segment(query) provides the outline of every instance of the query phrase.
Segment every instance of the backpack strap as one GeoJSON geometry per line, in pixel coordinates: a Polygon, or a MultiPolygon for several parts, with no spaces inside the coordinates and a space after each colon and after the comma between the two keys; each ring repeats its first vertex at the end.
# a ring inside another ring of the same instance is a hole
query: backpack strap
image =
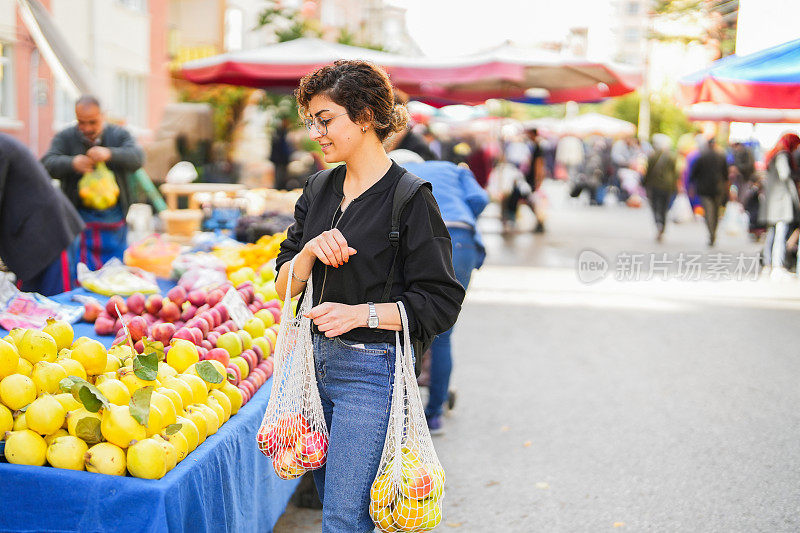
{"type": "Polygon", "coordinates": [[[308,205],[310,207],[315,197],[322,191],[336,167],[326,169],[318,172],[309,177],[307,181],[308,193],[308,205]]]}
{"type": "Polygon", "coordinates": [[[399,250],[400,238],[400,221],[401,215],[405,207],[417,192],[421,186],[425,186],[432,190],[431,184],[419,177],[407,171],[399,179],[394,192],[391,219],[391,227],[389,235],[389,242],[394,249],[394,253],[389,274],[386,282],[381,300],[383,302],[388,302],[399,250]]]}

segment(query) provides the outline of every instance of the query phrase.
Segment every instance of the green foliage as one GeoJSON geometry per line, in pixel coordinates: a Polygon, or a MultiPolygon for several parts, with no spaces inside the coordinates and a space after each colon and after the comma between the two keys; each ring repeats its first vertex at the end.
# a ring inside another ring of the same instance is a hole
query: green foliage
{"type": "MultiPolygon", "coordinates": [[[[668,95],[658,93],[651,95],[650,111],[651,133],[663,133],[669,135],[675,142],[683,133],[693,133],[697,130],[679,107],[675,105],[668,95]]],[[[633,123],[638,124],[639,114],[640,96],[638,92],[633,92],[624,96],[615,98],[600,105],[599,112],[633,123]]]]}
{"type": "Polygon", "coordinates": [[[317,21],[304,18],[299,11],[283,8],[276,2],[271,2],[271,4],[259,13],[257,28],[269,27],[273,32],[279,42],[285,42],[304,37],[322,37],[322,32],[317,21]]]}
{"type": "Polygon", "coordinates": [[[196,85],[189,85],[179,90],[178,100],[182,102],[202,102],[210,104],[213,110],[214,136],[215,141],[229,142],[232,138],[234,129],[240,118],[249,97],[253,90],[249,88],[225,85],[200,86],[196,85]]]}

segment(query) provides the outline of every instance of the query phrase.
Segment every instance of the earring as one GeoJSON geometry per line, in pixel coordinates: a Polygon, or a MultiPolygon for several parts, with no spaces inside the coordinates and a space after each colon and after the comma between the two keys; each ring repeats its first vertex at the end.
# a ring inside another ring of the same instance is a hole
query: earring
{"type": "Polygon", "coordinates": [[[362,133],[366,133],[367,129],[366,125],[365,127],[362,127],[361,129],[362,133]]]}

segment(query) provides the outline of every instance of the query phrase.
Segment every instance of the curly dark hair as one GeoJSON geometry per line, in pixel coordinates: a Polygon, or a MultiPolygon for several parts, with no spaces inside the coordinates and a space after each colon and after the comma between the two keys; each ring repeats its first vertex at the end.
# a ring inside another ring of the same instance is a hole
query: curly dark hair
{"type": "Polygon", "coordinates": [[[322,67],[306,75],[301,79],[295,95],[302,114],[306,114],[309,102],[314,96],[323,95],[345,108],[352,122],[371,123],[380,141],[384,141],[391,134],[403,130],[408,120],[408,113],[405,106],[395,101],[392,85],[385,71],[371,62],[360,60],[337,60],[333,64],[322,67]]]}

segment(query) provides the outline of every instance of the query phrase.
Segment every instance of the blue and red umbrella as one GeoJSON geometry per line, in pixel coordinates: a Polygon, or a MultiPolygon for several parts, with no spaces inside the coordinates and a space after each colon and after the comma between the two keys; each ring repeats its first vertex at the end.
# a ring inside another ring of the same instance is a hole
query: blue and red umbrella
{"type": "Polygon", "coordinates": [[[704,102],[759,108],[778,109],[800,109],[800,39],[742,56],[729,56],[715,62],[708,68],[683,78],[679,83],[679,99],[686,105],[704,102]]]}

